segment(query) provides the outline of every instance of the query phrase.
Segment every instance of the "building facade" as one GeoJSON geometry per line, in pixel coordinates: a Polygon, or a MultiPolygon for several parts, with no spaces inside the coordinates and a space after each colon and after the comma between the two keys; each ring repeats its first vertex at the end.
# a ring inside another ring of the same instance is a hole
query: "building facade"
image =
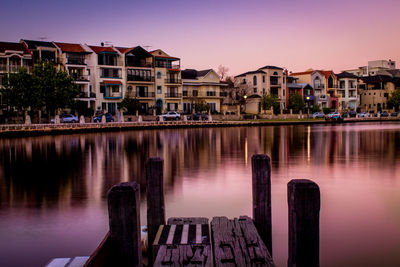
{"type": "Polygon", "coordinates": [[[182,91],[183,99],[183,113],[191,113],[195,111],[195,104],[203,102],[207,104],[208,108],[211,113],[221,112],[221,96],[220,91],[221,85],[219,77],[217,73],[212,69],[202,70],[198,71],[193,69],[182,70],[182,79],[183,87],[182,91]]]}
{"type": "Polygon", "coordinates": [[[359,105],[358,94],[358,77],[355,75],[347,72],[343,72],[336,75],[338,80],[338,86],[337,91],[341,101],[340,106],[342,110],[351,110],[355,111],[359,105]]]}

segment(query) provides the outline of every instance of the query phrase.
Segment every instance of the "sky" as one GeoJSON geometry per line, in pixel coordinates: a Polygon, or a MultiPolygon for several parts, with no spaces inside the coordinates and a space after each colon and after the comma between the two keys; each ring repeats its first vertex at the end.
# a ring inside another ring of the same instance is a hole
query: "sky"
{"type": "Polygon", "coordinates": [[[400,0],[394,0],[263,0],[213,0],[138,0],[134,1],[120,0],[1,0],[0,33],[0,41],[17,42],[21,39],[35,39],[44,38],[49,41],[72,42],[98,45],[102,42],[110,42],[114,45],[130,47],[140,45],[150,50],[160,48],[170,55],[181,58],[181,67],[199,69],[218,68],[219,64],[229,68],[229,75],[235,75],[267,65],[279,66],[295,72],[310,68],[340,71],[366,65],[368,60],[391,59],[400,65],[400,0]]]}

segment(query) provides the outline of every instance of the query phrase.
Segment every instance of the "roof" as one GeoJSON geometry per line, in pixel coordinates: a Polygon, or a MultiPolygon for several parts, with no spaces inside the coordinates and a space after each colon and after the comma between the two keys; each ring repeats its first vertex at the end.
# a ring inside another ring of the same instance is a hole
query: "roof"
{"type": "Polygon", "coordinates": [[[351,73],[344,71],[336,75],[338,79],[347,78],[357,78],[359,77],[351,73]]]}
{"type": "Polygon", "coordinates": [[[334,72],[331,70],[326,71],[324,70],[314,70],[319,72],[322,73],[325,77],[326,78],[327,78],[331,75],[336,76],[334,72]]]}
{"type": "Polygon", "coordinates": [[[251,74],[263,73],[266,74],[266,72],[259,69],[259,70],[254,71],[250,71],[245,73],[240,74],[236,76],[234,76],[234,78],[239,77],[245,76],[251,74]]]}
{"type": "Polygon", "coordinates": [[[310,84],[306,83],[287,83],[287,87],[290,88],[294,88],[303,89],[307,87],[313,88],[312,87],[310,84]]]}
{"type": "Polygon", "coordinates": [[[261,68],[258,69],[275,69],[282,70],[284,69],[276,66],[267,65],[261,68]]]}
{"type": "Polygon", "coordinates": [[[42,41],[30,40],[21,40],[26,43],[28,47],[28,49],[37,49],[39,47],[43,47],[56,48],[56,47],[53,42],[42,41]]]}
{"type": "Polygon", "coordinates": [[[0,53],[4,53],[7,51],[23,51],[23,55],[24,54],[30,55],[30,53],[22,43],[4,42],[0,42],[0,53]]]}
{"type": "Polygon", "coordinates": [[[389,82],[395,82],[393,78],[389,76],[383,75],[375,75],[373,76],[368,76],[360,77],[361,80],[366,83],[372,83],[389,82]]]}
{"type": "Polygon", "coordinates": [[[213,71],[212,69],[200,70],[198,71],[194,69],[186,69],[181,71],[181,75],[182,79],[197,79],[197,77],[202,77],[206,75],[211,71],[213,71]]]}
{"type": "Polygon", "coordinates": [[[56,45],[60,48],[62,52],[75,53],[92,53],[87,51],[79,44],[69,43],[67,43],[55,42],[56,45]]]}
{"type": "Polygon", "coordinates": [[[314,70],[309,70],[307,71],[302,72],[290,73],[291,76],[296,76],[310,74],[314,72],[314,70]]]}
{"type": "Polygon", "coordinates": [[[93,46],[89,45],[90,48],[97,54],[101,53],[102,52],[114,52],[115,54],[116,50],[112,47],[108,46],[93,46]]]}

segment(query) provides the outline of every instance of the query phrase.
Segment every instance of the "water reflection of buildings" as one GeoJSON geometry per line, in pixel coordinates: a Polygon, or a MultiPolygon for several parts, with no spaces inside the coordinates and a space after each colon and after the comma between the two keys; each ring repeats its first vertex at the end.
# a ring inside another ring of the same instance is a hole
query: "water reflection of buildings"
{"type": "Polygon", "coordinates": [[[273,168],[284,168],[291,165],[310,166],[322,166],[339,168],[350,164],[356,159],[377,164],[384,162],[394,166],[399,159],[400,137],[399,127],[387,124],[377,125],[349,125],[246,127],[232,128],[212,128],[154,131],[137,131],[129,132],[28,138],[22,139],[4,139],[0,141],[0,207],[15,207],[19,206],[43,208],[55,206],[63,209],[73,205],[85,205],[102,203],[109,188],[118,182],[135,180],[141,184],[143,194],[145,190],[145,160],[152,156],[164,157],[166,190],[172,190],[183,182],[181,177],[192,178],[191,173],[216,170],[229,163],[247,164],[254,153],[265,153],[271,156],[273,168]]]}

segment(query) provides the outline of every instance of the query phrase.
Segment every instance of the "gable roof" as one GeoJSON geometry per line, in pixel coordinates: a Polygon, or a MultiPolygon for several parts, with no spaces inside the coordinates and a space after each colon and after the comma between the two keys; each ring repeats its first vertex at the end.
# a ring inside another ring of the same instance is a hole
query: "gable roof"
{"type": "Polygon", "coordinates": [[[68,43],[55,42],[56,45],[60,48],[62,52],[75,53],[92,53],[85,50],[80,44],[68,43]]]}
{"type": "Polygon", "coordinates": [[[246,72],[238,75],[236,76],[234,76],[234,78],[241,77],[251,74],[263,73],[266,74],[266,72],[260,69],[259,70],[246,72]]]}
{"type": "Polygon", "coordinates": [[[23,53],[24,54],[29,55],[31,54],[29,50],[27,50],[25,46],[21,43],[7,42],[0,42],[0,53],[4,53],[7,51],[22,51],[23,53]]]}
{"type": "Polygon", "coordinates": [[[162,50],[161,49],[158,49],[148,52],[154,56],[154,57],[161,58],[171,59],[175,60],[179,60],[180,59],[176,57],[172,57],[170,56],[162,50]]]}
{"type": "Polygon", "coordinates": [[[207,75],[210,71],[213,71],[213,69],[200,70],[198,71],[194,69],[186,69],[181,71],[181,75],[182,79],[197,79],[197,77],[203,77],[207,75]]]}
{"type": "Polygon", "coordinates": [[[282,70],[284,69],[276,66],[267,65],[261,68],[258,69],[273,69],[282,70]]]}
{"type": "Polygon", "coordinates": [[[95,46],[89,45],[90,48],[97,54],[101,53],[102,52],[116,52],[114,53],[118,52],[112,47],[108,46],[95,46]]]}
{"type": "Polygon", "coordinates": [[[357,78],[359,77],[351,73],[344,71],[336,75],[338,79],[347,78],[357,78]]]}
{"type": "Polygon", "coordinates": [[[22,39],[21,41],[25,42],[29,50],[30,49],[37,49],[39,47],[43,47],[56,48],[56,47],[53,42],[42,41],[30,40],[26,40],[22,39]]]}
{"type": "Polygon", "coordinates": [[[296,76],[310,74],[314,72],[314,70],[309,70],[302,72],[290,73],[290,76],[296,76]]]}

